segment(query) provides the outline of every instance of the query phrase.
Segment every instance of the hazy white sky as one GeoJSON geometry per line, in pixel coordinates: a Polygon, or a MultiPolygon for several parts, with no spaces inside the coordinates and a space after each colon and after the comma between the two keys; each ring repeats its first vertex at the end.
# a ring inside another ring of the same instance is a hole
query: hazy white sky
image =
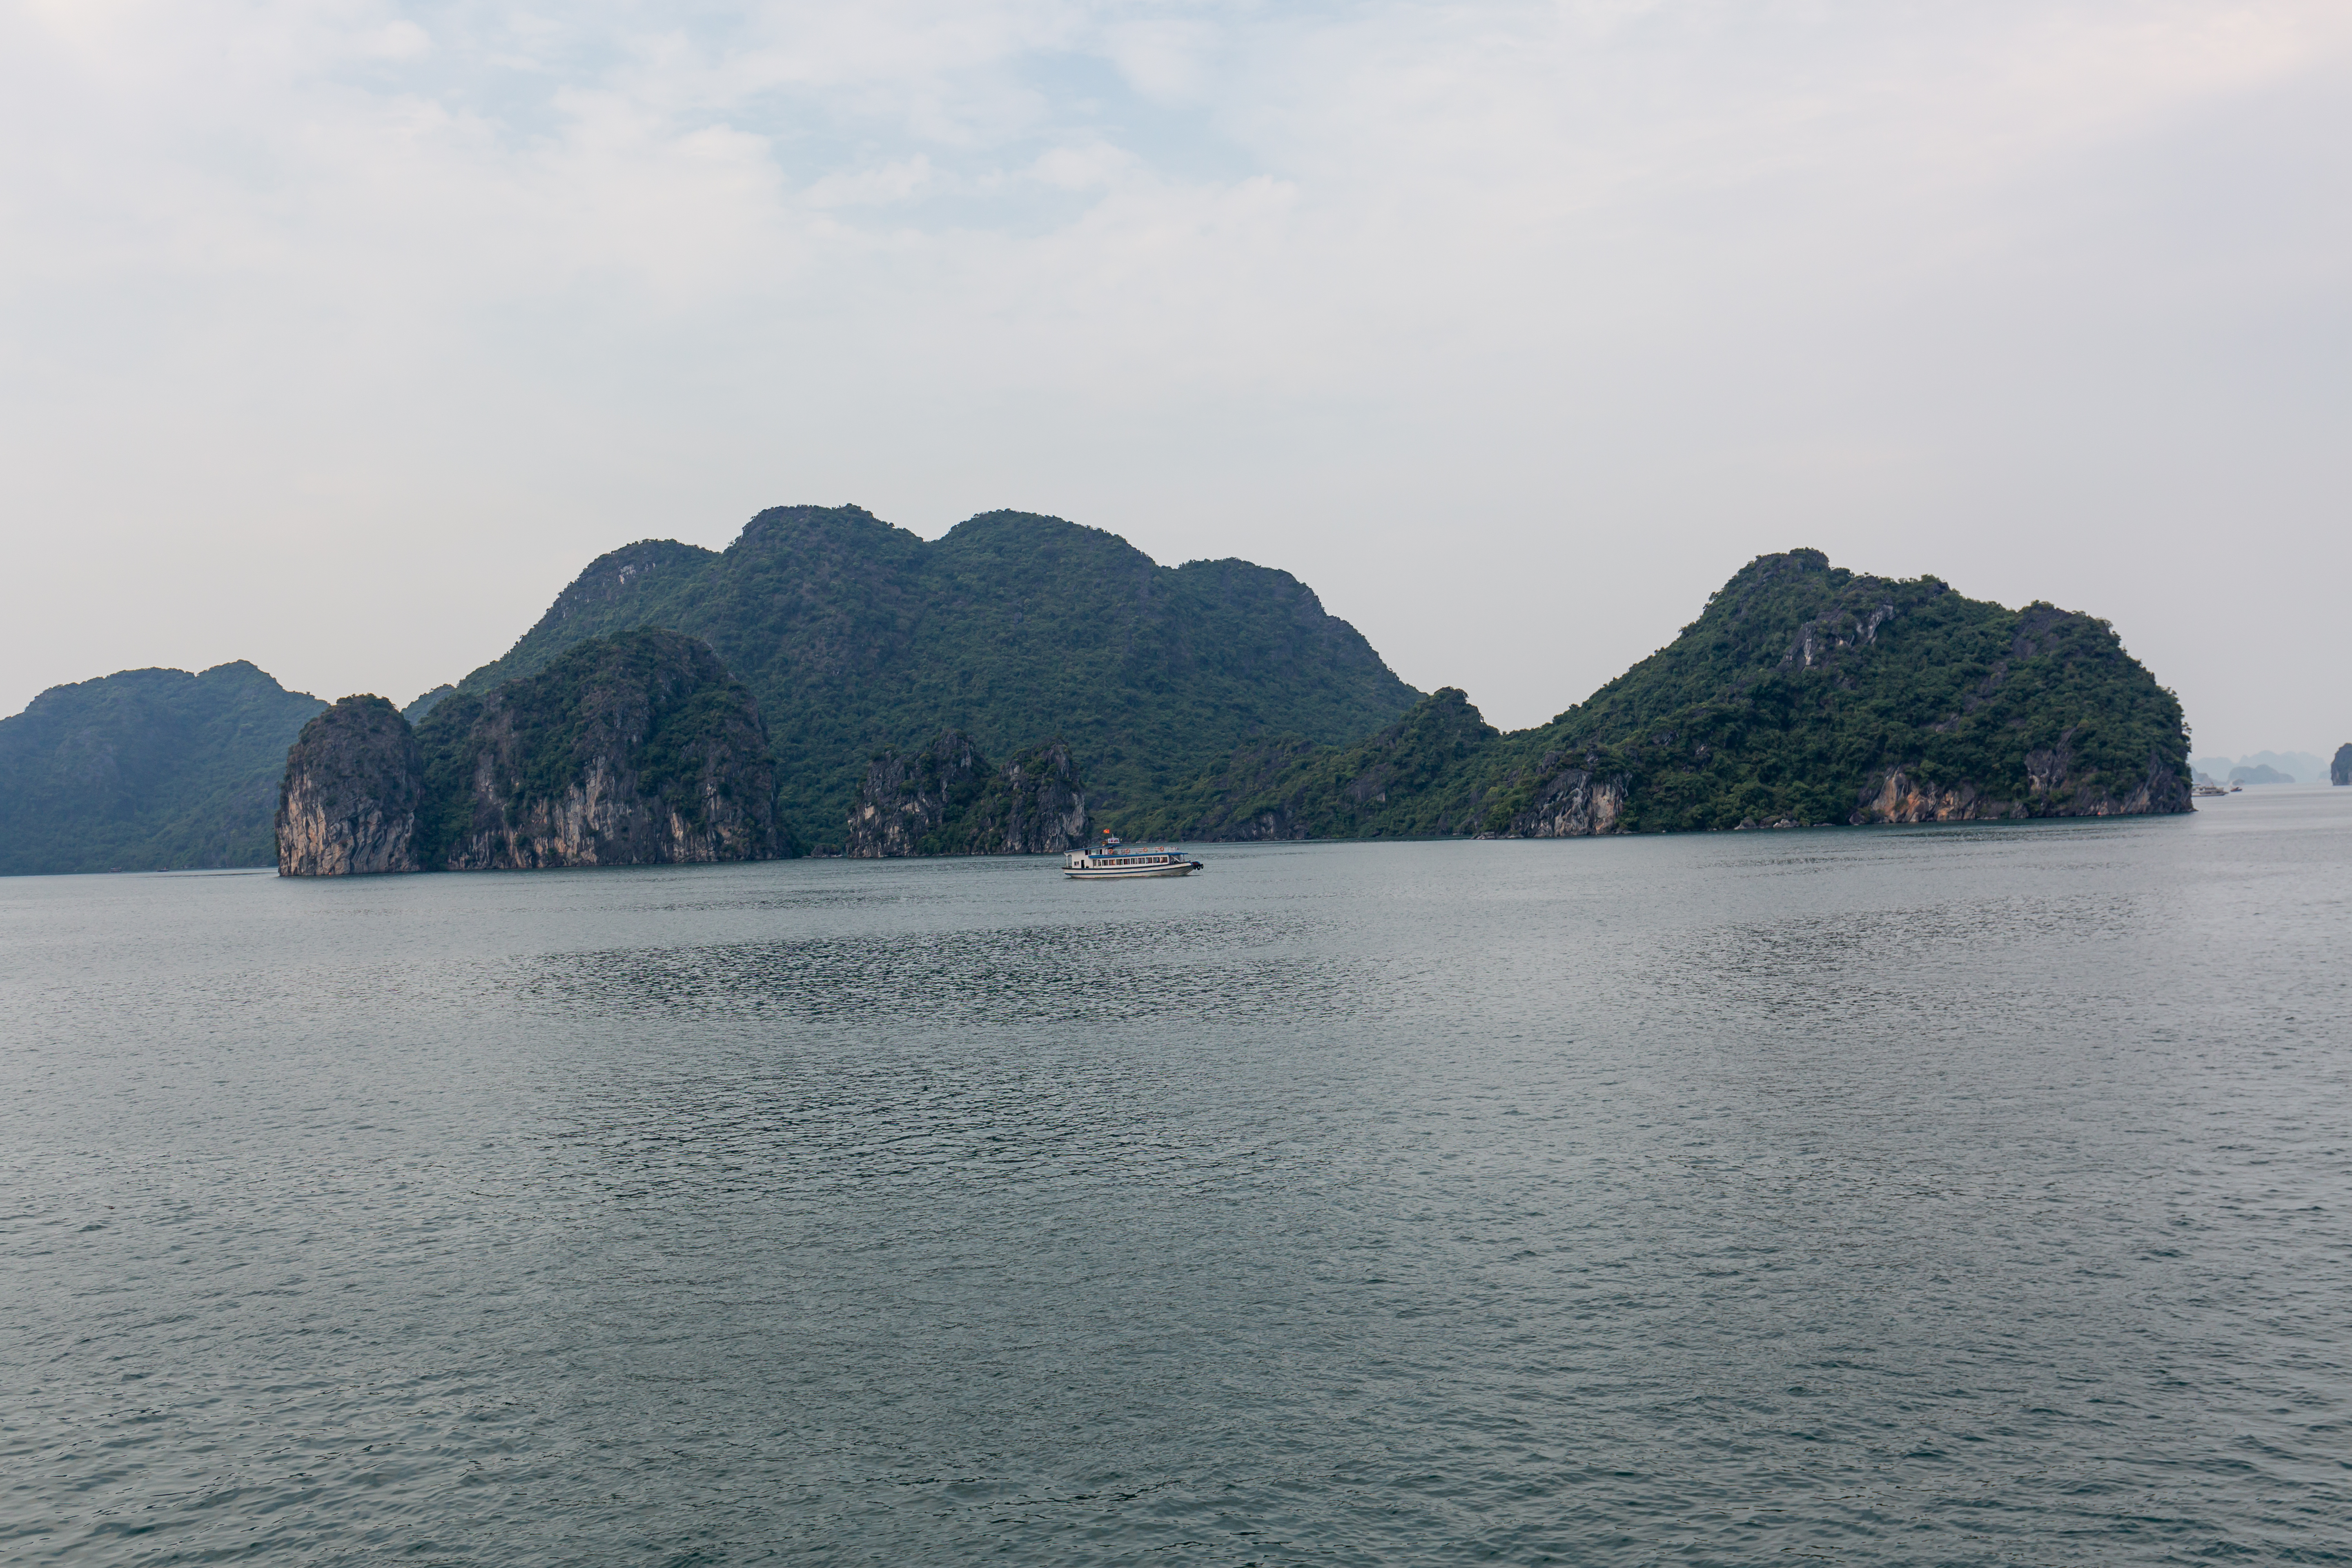
{"type": "Polygon", "coordinates": [[[134,667],[252,659],[294,688],[405,698],[502,652],[593,554],[646,535],[722,545],[765,504],[856,501],[928,536],[1001,505],[1051,512],[1120,532],[1163,563],[1235,554],[1294,571],[1421,688],[1458,683],[1500,724],[1542,721],[1667,639],[1755,552],[1813,544],[1842,565],[2100,613],[2187,702],[2200,752],[2326,749],[2352,736],[2344,626],[2352,570],[2352,7],[2341,0],[1770,3],[1087,4],[1087,0],[883,0],[865,5],[0,0],[0,497],[11,589],[0,625],[0,713],[49,685],[134,667]]]}

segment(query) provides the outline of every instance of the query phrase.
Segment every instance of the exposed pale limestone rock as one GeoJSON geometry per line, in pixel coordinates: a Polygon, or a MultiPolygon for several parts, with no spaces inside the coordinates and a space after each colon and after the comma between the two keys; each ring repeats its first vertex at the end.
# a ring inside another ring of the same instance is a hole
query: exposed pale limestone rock
{"type": "Polygon", "coordinates": [[[415,734],[392,703],[373,695],[347,697],[309,722],[289,752],[275,822],[278,866],[281,876],[332,876],[419,870],[415,840],[423,779],[422,758],[415,734]]]}
{"type": "Polygon", "coordinates": [[[921,752],[911,754],[887,752],[872,761],[846,824],[846,853],[853,858],[890,858],[920,854],[1055,854],[1084,846],[1088,837],[1088,814],[1068,750],[1056,739],[999,768],[992,768],[967,736],[950,729],[921,752]]]}

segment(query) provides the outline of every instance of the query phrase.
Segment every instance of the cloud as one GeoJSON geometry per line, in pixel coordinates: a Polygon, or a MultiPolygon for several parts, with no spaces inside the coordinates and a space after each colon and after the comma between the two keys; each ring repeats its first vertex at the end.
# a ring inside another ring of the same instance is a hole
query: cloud
{"type": "Polygon", "coordinates": [[[1121,176],[1139,165],[1134,154],[1103,141],[1094,140],[1079,145],[1055,147],[1038,157],[1029,169],[1030,176],[1059,190],[1078,191],[1106,189],[1118,184],[1121,176]]]}
{"type": "Polygon", "coordinates": [[[906,203],[929,192],[937,184],[933,168],[928,156],[919,154],[869,167],[842,171],[821,177],[804,188],[802,198],[806,205],[821,208],[887,205],[906,203]]]}
{"type": "Polygon", "coordinates": [[[1160,104],[1191,104],[1207,95],[1226,37],[1204,19],[1156,17],[1139,20],[1113,20],[1098,30],[1099,47],[1129,88],[1143,98],[1160,104]]]}
{"type": "Polygon", "coordinates": [[[0,15],[0,340],[11,353],[2,502],[50,521],[27,564],[105,590],[57,597],[2,634],[20,691],[121,662],[253,657],[299,681],[421,688],[499,648],[587,555],[648,531],[719,540],[757,503],[850,495],[930,531],[987,504],[1036,504],[1127,532],[1164,557],[1244,552],[1298,570],[1420,683],[1462,682],[1507,722],[1544,717],[1667,635],[1747,553],[1810,542],[1878,570],[1937,570],[1979,594],[2060,597],[2112,615],[2210,710],[2320,704],[2316,686],[2278,695],[2168,619],[2175,600],[2230,591],[2234,564],[2173,570],[2224,516],[2315,582],[2352,564],[2320,523],[2345,475],[2311,437],[2345,412],[2327,352],[2345,339],[2352,12],[2314,4],[1391,3],[1345,8],[1032,0],[652,9],[596,0],[545,13],[487,4],[86,3],[0,15]],[[358,560],[390,587],[366,609],[304,617],[301,574],[358,560]],[[385,529],[413,542],[398,559],[367,552],[385,529]]]}
{"type": "Polygon", "coordinates": [[[373,59],[404,61],[418,59],[431,52],[432,43],[430,36],[423,27],[404,19],[391,22],[364,36],[359,51],[365,57],[373,59]]]}

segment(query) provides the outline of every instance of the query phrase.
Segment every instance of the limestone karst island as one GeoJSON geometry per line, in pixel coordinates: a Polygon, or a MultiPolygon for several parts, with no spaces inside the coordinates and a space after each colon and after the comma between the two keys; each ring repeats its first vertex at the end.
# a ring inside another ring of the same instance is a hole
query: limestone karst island
{"type": "Polygon", "coordinates": [[[814,853],[866,857],[1059,852],[1099,831],[1203,840],[1580,835],[2186,812],[2192,806],[2181,706],[2095,616],[2037,603],[2018,610],[1964,597],[1932,577],[1896,581],[1852,573],[1803,548],[1740,566],[1668,644],[1540,727],[1499,732],[1458,689],[1417,692],[1289,574],[1234,559],[1160,567],[1114,534],[1033,513],[987,512],[929,542],[854,507],[765,510],[722,552],[661,540],[631,544],[593,562],[504,657],[400,709],[374,695],[321,703],[242,663],[201,673],[141,669],[49,690],[0,727],[0,873],[270,865],[289,876],[751,860],[814,853]]]}

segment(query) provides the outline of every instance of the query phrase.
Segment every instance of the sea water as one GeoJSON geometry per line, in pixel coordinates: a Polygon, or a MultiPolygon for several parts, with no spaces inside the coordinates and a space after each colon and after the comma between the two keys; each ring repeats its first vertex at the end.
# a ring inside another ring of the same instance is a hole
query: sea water
{"type": "Polygon", "coordinates": [[[0,1558],[22,1563],[1238,1564],[2346,1562],[2352,1541],[2352,790],[2252,790],[2178,818],[1527,842],[1203,847],[1192,879],[1080,885],[1028,858],[289,880],[247,873],[0,880],[0,1558]]]}

